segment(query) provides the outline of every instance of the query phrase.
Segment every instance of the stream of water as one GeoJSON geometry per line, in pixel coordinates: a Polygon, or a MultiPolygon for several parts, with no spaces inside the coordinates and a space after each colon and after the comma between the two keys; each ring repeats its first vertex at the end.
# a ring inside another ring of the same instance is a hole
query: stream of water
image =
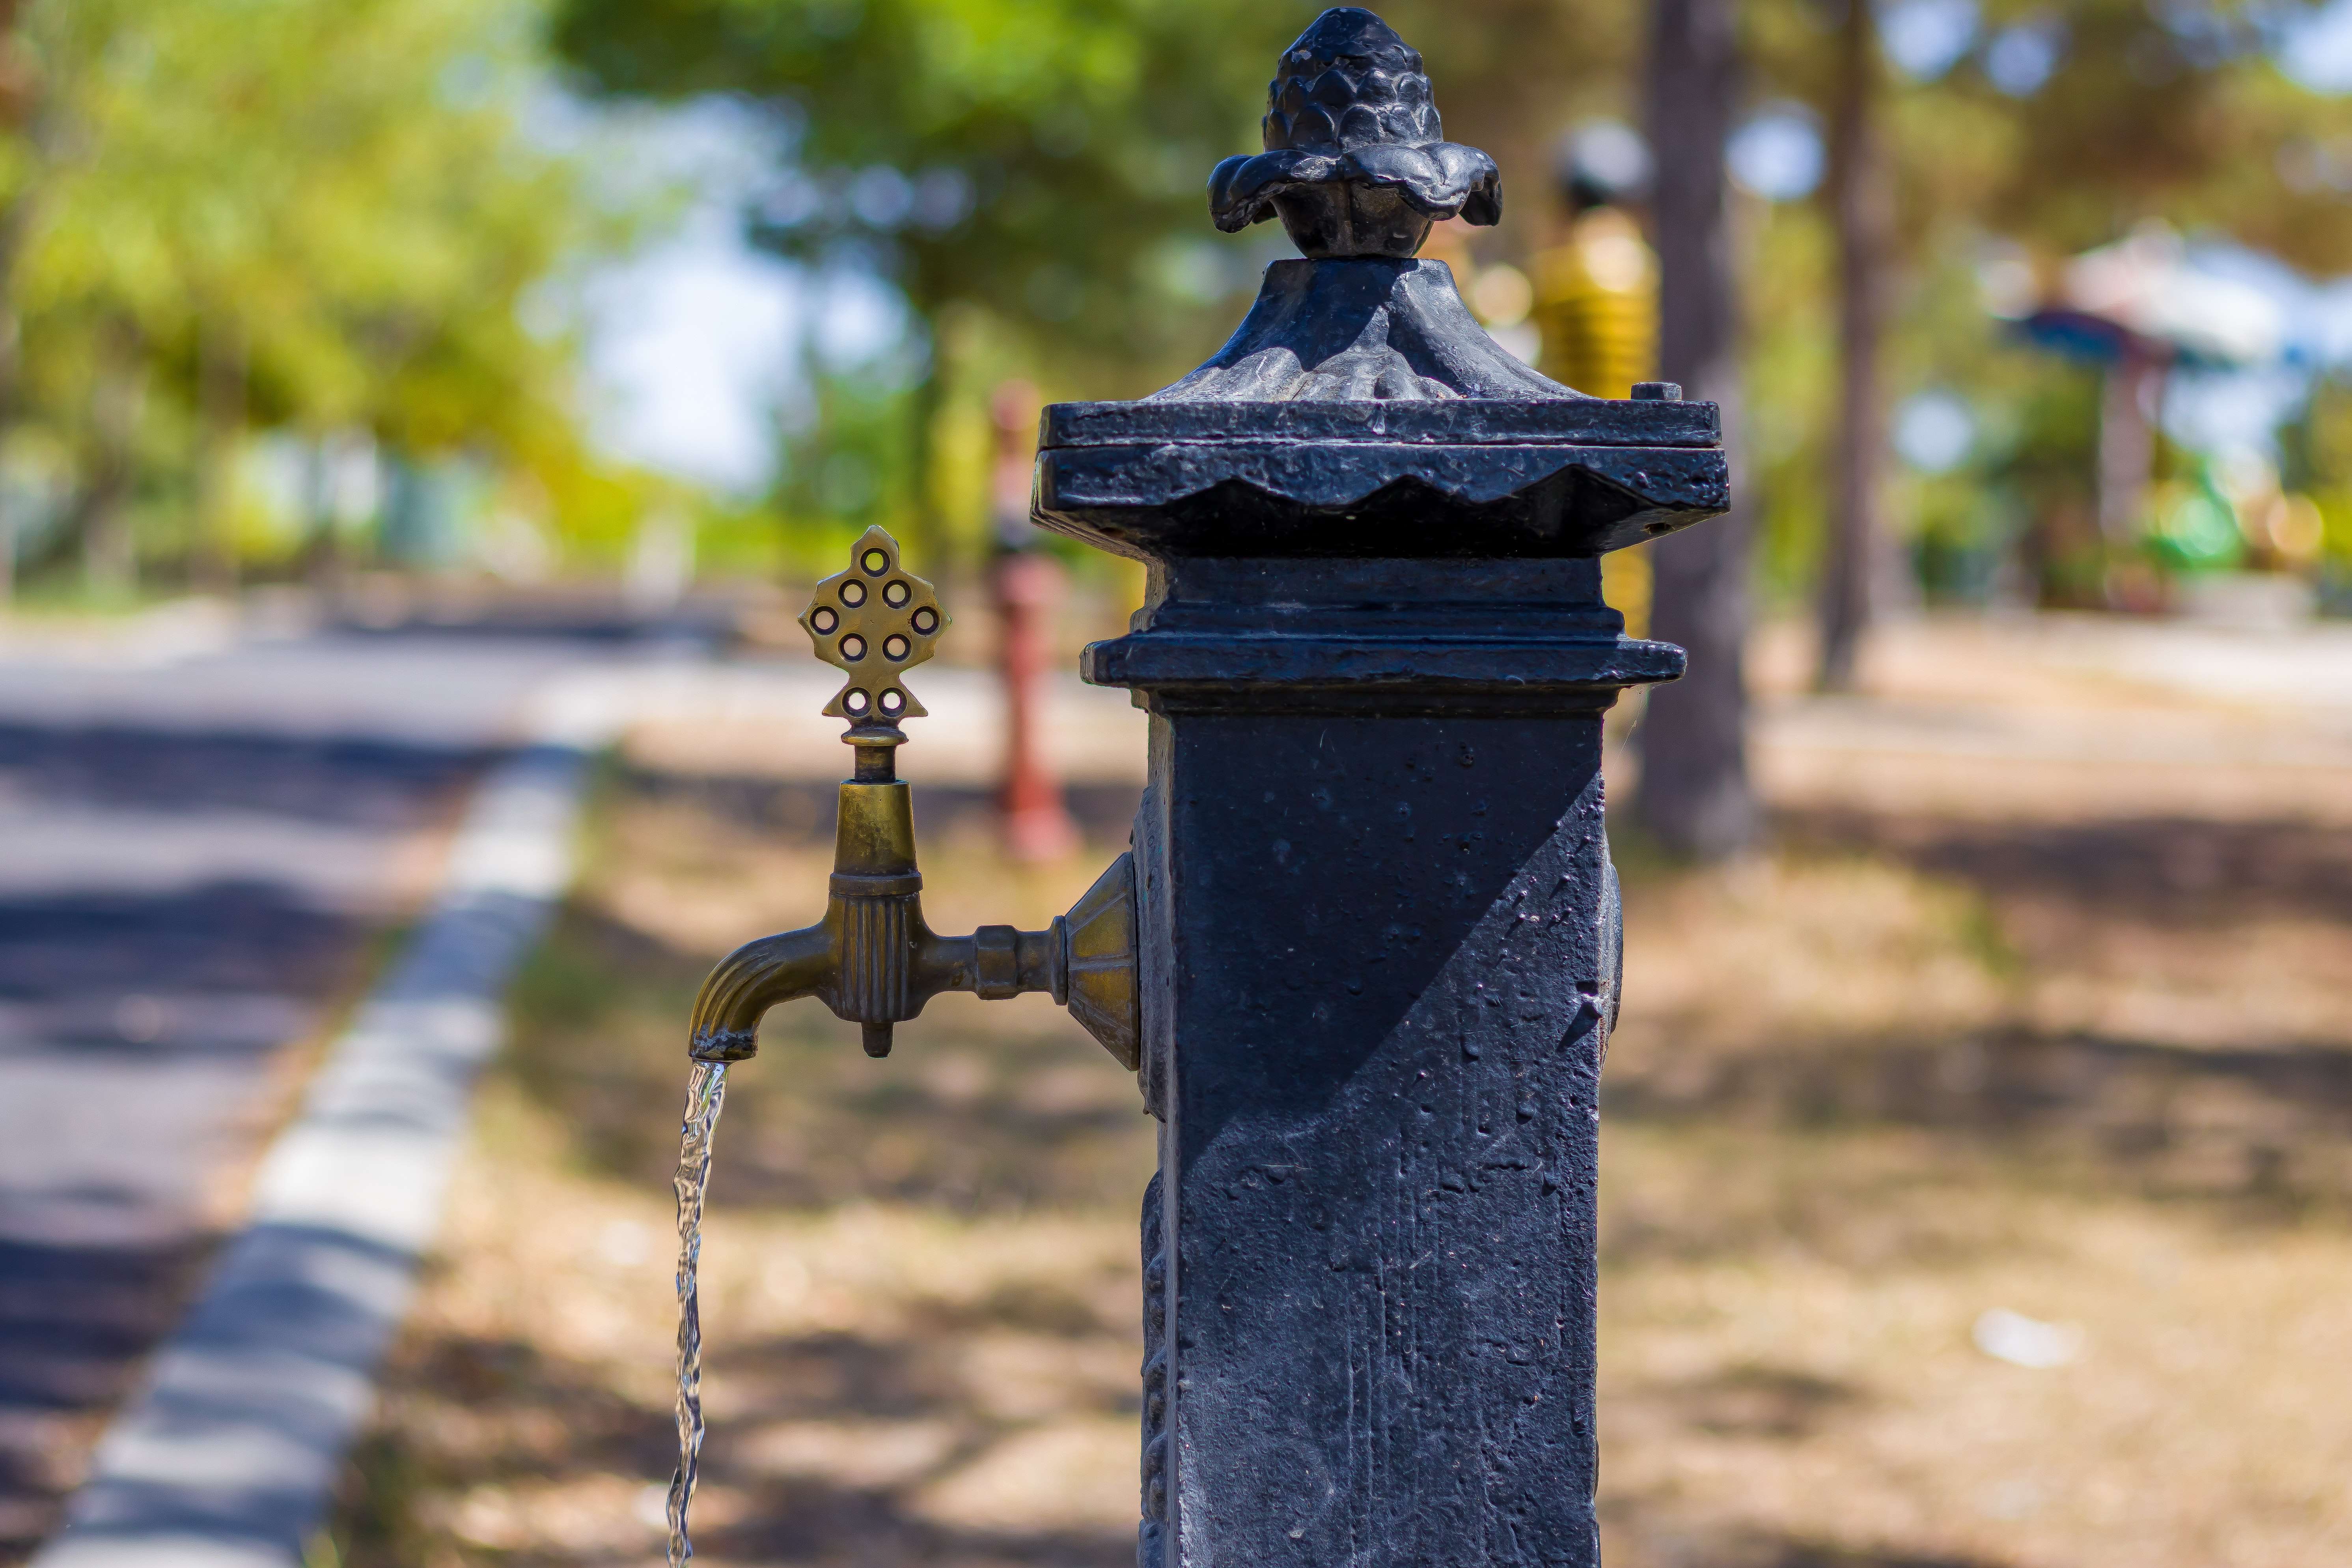
{"type": "Polygon", "coordinates": [[[701,1398],[701,1342],[698,1279],[706,1191],[711,1169],[715,1133],[723,1106],[727,1065],[698,1062],[693,1066],[682,1128],[681,1152],[675,1178],[679,1243],[676,1286],[679,1306],[676,1419],[680,1456],[667,1500],[668,1568],[680,1568],[693,1557],[688,1512],[698,1477],[698,1460],[706,1432],[701,1398]]]}

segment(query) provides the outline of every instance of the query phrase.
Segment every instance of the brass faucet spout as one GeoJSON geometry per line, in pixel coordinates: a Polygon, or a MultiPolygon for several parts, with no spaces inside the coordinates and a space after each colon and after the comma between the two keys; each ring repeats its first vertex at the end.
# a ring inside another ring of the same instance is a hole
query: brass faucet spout
{"type": "Polygon", "coordinates": [[[818,994],[829,986],[835,969],[833,932],[825,923],[749,942],[716,965],[698,993],[692,1016],[690,1055],[698,1061],[730,1062],[747,1059],[755,1055],[757,1029],[764,1013],[782,1003],[818,994]]]}

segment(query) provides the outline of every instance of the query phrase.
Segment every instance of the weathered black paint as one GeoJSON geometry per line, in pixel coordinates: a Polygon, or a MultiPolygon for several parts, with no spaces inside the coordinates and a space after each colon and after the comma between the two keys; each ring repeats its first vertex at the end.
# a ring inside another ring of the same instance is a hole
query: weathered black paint
{"type": "Polygon", "coordinates": [[[1199,714],[1171,722],[1167,774],[1172,933],[1178,944],[1163,1097],[1174,1267],[1173,1440],[1182,1563],[1560,1563],[1588,1561],[1591,1549],[1594,1109],[1601,1033],[1599,910],[1604,857],[1595,721],[1199,714]]]}
{"type": "MultiPolygon", "coordinates": [[[[1717,514],[1728,504],[1728,479],[1715,405],[1559,396],[1558,399],[1505,401],[1492,395],[1412,401],[1197,401],[1071,405],[1048,410],[1042,426],[1034,517],[1041,525],[1137,558],[1586,558],[1673,531],[1717,514]]],[[[1464,311],[1457,328],[1502,355],[1464,311]]],[[[1392,263],[1297,262],[1297,268],[1388,267],[1392,263]]],[[[1318,330],[1312,322],[1291,322],[1301,336],[1318,330]]],[[[1451,298],[1451,276],[1433,266],[1451,298]]]]}
{"type": "Polygon", "coordinates": [[[1457,402],[1160,403],[1152,401],[1064,404],[1046,408],[1041,420],[1041,447],[1242,441],[1378,441],[1444,445],[1539,445],[1717,447],[1722,434],[1717,406],[1712,403],[1578,398],[1530,403],[1466,399],[1457,402]]]}
{"type": "Polygon", "coordinates": [[[1600,771],[1601,716],[1622,685],[1673,673],[1675,650],[1622,638],[1622,620],[1600,603],[1594,563],[1187,562],[1160,571],[1134,635],[1088,650],[1089,677],[1136,687],[1153,713],[1151,783],[1138,836],[1144,931],[1145,1095],[1162,1122],[1162,1171],[1147,1220],[1146,1568],[1225,1563],[1575,1564],[1591,1563],[1594,1100],[1616,962],[1600,771]]]}

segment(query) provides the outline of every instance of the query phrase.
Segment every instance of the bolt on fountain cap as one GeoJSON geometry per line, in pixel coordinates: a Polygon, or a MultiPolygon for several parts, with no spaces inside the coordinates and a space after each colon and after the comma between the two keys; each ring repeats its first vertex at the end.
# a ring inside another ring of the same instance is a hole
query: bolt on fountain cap
{"type": "Polygon", "coordinates": [[[1446,142],[1422,56],[1372,12],[1354,6],[1325,11],[1285,53],[1269,91],[1262,154],[1226,159],[1213,174],[1210,187],[1211,213],[1219,229],[1232,234],[1277,214],[1301,252],[1311,258],[1412,257],[1434,223],[1457,217],[1486,226],[1500,221],[1500,175],[1491,157],[1481,151],[1446,142]]]}

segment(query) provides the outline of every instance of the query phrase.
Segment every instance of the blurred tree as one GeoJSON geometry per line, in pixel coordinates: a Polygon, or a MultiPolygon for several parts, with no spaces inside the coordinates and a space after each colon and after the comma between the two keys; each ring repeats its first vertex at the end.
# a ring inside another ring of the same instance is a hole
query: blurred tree
{"type": "MultiPolygon", "coordinates": [[[[1202,214],[1205,174],[1246,134],[1272,53],[1307,6],[1204,0],[562,0],[557,44],[605,92],[664,98],[732,91],[770,105],[797,131],[793,162],[748,218],[761,244],[824,264],[870,267],[893,279],[926,327],[933,361],[908,400],[913,496],[929,495],[933,434],[951,367],[940,364],[942,318],[962,307],[1004,321],[1066,383],[1137,392],[1138,367],[1169,368],[1202,338],[1202,309],[1233,290],[1244,247],[1213,235],[1202,214]]],[[[936,559],[943,546],[926,506],[909,519],[918,550],[936,559]]]]}
{"type": "MultiPolygon", "coordinates": [[[[1660,370],[1693,397],[1721,404],[1738,479],[1744,481],[1737,277],[1726,150],[1744,80],[1735,0],[1652,0],[1647,118],[1656,162],[1654,208],[1660,266],[1660,370]]],[[[1748,506],[1721,521],[1660,540],[1654,545],[1652,631],[1689,649],[1686,679],[1652,690],[1643,724],[1640,816],[1665,846],[1678,853],[1709,860],[1733,855],[1752,841],[1759,822],[1748,772],[1744,647],[1750,619],[1748,506]]]]}
{"type": "MultiPolygon", "coordinates": [[[[1980,216],[1988,226],[2060,256],[2114,241],[2145,220],[2160,219],[2185,232],[2215,232],[2273,252],[2297,265],[2332,273],[2352,251],[2352,209],[2338,188],[2298,175],[2297,149],[2336,144],[2352,130],[2352,99],[2313,91],[2286,79],[2276,61],[2282,23],[2295,9],[2234,3],[2149,5],[2144,0],[2077,0],[2055,9],[2011,2],[1994,10],[1997,26],[1974,68],[1955,72],[1947,90],[1997,108],[2012,123],[2011,152],[1988,188],[1980,216]]],[[[1915,144],[1914,158],[1936,149],[1915,144]]]]}
{"type": "MultiPolygon", "coordinates": [[[[1898,576],[1874,568],[1895,559],[1884,500],[1887,409],[1899,401],[1892,360],[1948,383],[1954,376],[1931,362],[1980,360],[1981,310],[1964,322],[1917,309],[1922,283],[1945,259],[1981,258],[1994,240],[2013,244],[2046,275],[2058,259],[2120,237],[2147,219],[2269,249],[2298,266],[2330,273],[2352,247],[2352,214],[2330,160],[2352,132],[2352,100],[2300,88],[2282,73],[2275,55],[2294,9],[2239,4],[2151,5],[2146,0],[2001,0],[1939,8],[1956,26],[1948,50],[1889,68],[1881,52],[1894,17],[1927,7],[1897,0],[1748,0],[1742,17],[1761,93],[1809,103],[1831,131],[1832,177],[1820,195],[1821,219],[1843,253],[1834,291],[1843,319],[1842,395],[1816,411],[1809,443],[1828,460],[1792,468],[1791,479],[1827,491],[1830,517],[1818,571],[1824,683],[1849,679],[1862,628],[1898,576]]],[[[2057,453],[2046,435],[2032,438],[2033,479],[2018,489],[2037,510],[2029,542],[2044,599],[2080,604],[2086,574],[2096,600],[2096,543],[2077,550],[2074,487],[2055,483],[2059,466],[2094,461],[2090,451],[2057,453]]],[[[1997,392],[2018,414],[2042,395],[2001,375],[1997,392]]]]}
{"type": "Polygon", "coordinates": [[[15,268],[0,250],[0,302],[25,325],[26,367],[57,422],[83,432],[85,481],[67,540],[116,576],[125,550],[109,540],[133,484],[139,384],[185,410],[191,435],[180,454],[195,527],[180,542],[198,576],[220,584],[230,574],[231,466],[251,421],[315,432],[357,426],[410,451],[549,441],[568,426],[565,343],[525,331],[517,304],[583,233],[565,164],[520,134],[520,72],[538,10],[529,0],[30,0],[23,23],[42,89],[37,126],[11,142],[9,207],[23,230],[15,268]]]}
{"type": "Polygon", "coordinates": [[[605,91],[661,97],[737,91],[776,106],[798,129],[796,162],[751,216],[759,239],[792,255],[867,262],[891,276],[927,321],[952,303],[971,303],[1025,327],[1073,373],[1119,372],[1165,354],[1203,300],[1227,289],[1202,207],[1205,174],[1254,125],[1272,55],[1312,5],[1221,0],[563,0],[555,31],[559,46],[605,91]]]}
{"type": "MultiPolygon", "coordinates": [[[[557,44],[605,92],[670,99],[711,92],[744,93],[773,106],[798,130],[795,161],[751,217],[757,237],[790,254],[866,259],[891,275],[927,320],[951,304],[974,304],[1022,327],[1079,379],[1179,368],[1165,356],[1194,348],[1202,307],[1231,291],[1238,243],[1216,237],[1202,218],[1205,176],[1220,159],[1255,142],[1266,76],[1279,49],[1323,7],[1313,0],[561,0],[557,44]]],[[[1385,13],[1428,53],[1453,134],[1534,146],[1574,98],[1623,60],[1626,7],[1603,5],[1572,18],[1550,0],[1477,0],[1445,5],[1408,1],[1385,13]]]]}
{"type": "Polygon", "coordinates": [[[1883,109],[1888,73],[1875,6],[1867,0],[1847,0],[1835,37],[1828,196],[1838,240],[1840,375],[1829,512],[1830,547],[1825,555],[1819,600],[1820,648],[1817,684],[1825,690],[1844,691],[1853,685],[1859,645],[1870,624],[1892,551],[1884,511],[1888,420],[1884,399],[1882,343],[1889,301],[1894,196],[1883,109]]]}
{"type": "MultiPolygon", "coordinates": [[[[1315,0],[560,0],[555,38],[596,89],[659,100],[737,92],[770,106],[796,134],[792,162],[748,218],[756,239],[789,256],[872,268],[893,279],[928,329],[933,363],[911,394],[913,495],[929,496],[929,447],[961,337],[940,330],[961,313],[983,312],[1005,331],[962,337],[1022,345],[1014,363],[974,366],[964,392],[974,399],[1017,365],[1077,392],[1133,396],[1181,372],[1232,328],[1234,293],[1254,287],[1258,264],[1283,248],[1278,236],[1218,237],[1207,223],[1202,195],[1209,171],[1228,153],[1255,145],[1267,75],[1280,49],[1324,7],[1315,0]]],[[[1621,0],[1572,11],[1549,0],[1402,0],[1381,11],[1427,54],[1451,136],[1484,142],[1523,170],[1578,105],[1622,108],[1612,76],[1630,55],[1633,7],[1621,0]]]]}

